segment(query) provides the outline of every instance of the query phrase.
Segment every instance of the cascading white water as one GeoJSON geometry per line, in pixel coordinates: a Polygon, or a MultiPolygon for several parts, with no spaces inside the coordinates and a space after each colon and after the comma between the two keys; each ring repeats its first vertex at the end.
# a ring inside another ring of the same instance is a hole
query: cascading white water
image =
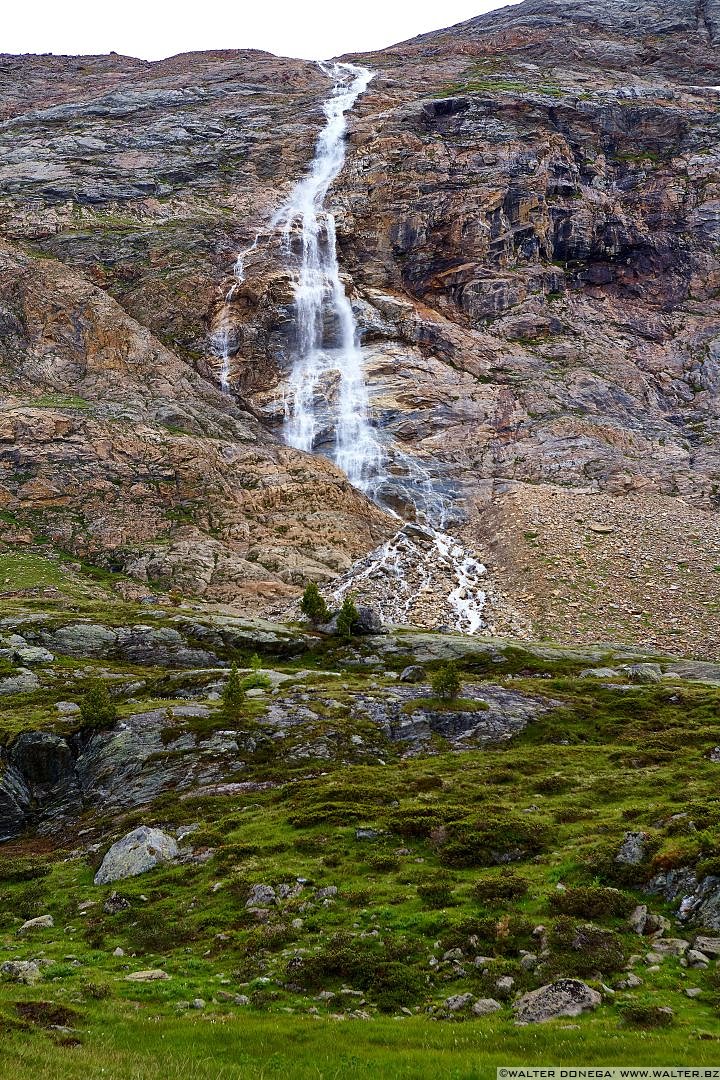
{"type": "Polygon", "coordinates": [[[368,70],[348,63],[321,64],[322,70],[334,80],[333,92],[323,105],[326,122],[320,134],[310,172],[295,187],[285,205],[275,215],[272,225],[282,230],[287,257],[297,263],[294,290],[296,317],[296,345],[285,403],[285,438],[290,445],[311,452],[329,426],[334,431],[333,459],[354,485],[367,492],[373,488],[381,471],[384,454],[370,424],[367,391],[355,317],[340,277],[336,246],[336,227],[334,215],[325,209],[326,194],[343,167],[345,156],[346,115],[374,75],[368,70]]]}
{"type": "MultiPolygon", "coordinates": [[[[320,63],[321,70],[333,80],[333,90],[323,106],[326,122],[319,136],[311,167],[270,222],[270,231],[279,231],[294,280],[295,344],[284,399],[284,436],[289,445],[308,452],[332,446],[332,458],[353,484],[389,510],[388,501],[413,506],[416,518],[425,524],[402,524],[400,532],[341,579],[335,596],[340,596],[373,579],[385,586],[379,603],[389,618],[400,621],[410,613],[419,595],[429,597],[435,615],[438,608],[453,618],[457,629],[472,634],[482,627],[485,592],[479,587],[486,569],[444,530],[452,516],[451,497],[428,468],[396,446],[387,454],[370,423],[368,393],[356,319],[339,273],[335,216],[324,207],[329,190],[344,165],[347,114],[374,76],[368,69],[347,63],[320,63]],[[440,593],[447,593],[445,601],[438,602],[440,593]]],[[[213,352],[221,360],[220,383],[228,391],[231,337],[225,313],[213,338],[213,352]]],[[[258,247],[262,232],[257,233],[252,244],[238,255],[233,269],[235,280],[226,297],[226,310],[245,279],[245,261],[258,247]]]]}

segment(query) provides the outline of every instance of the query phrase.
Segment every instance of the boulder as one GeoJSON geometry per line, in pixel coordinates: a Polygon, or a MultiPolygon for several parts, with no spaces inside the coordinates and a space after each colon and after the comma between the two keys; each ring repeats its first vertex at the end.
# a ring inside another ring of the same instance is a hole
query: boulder
{"type": "Polygon", "coordinates": [[[252,887],[245,905],[248,909],[265,907],[275,904],[277,899],[277,895],[275,890],[272,886],[265,884],[257,884],[252,887]]]}
{"type": "Polygon", "coordinates": [[[380,612],[376,607],[367,605],[358,605],[357,608],[358,617],[354,629],[358,635],[375,635],[383,633],[384,626],[382,617],[380,612]]]}
{"type": "Polygon", "coordinates": [[[473,1015],[480,1016],[488,1015],[503,1008],[500,1002],[492,998],[481,998],[474,1002],[472,1006],[473,1015]]]}
{"type": "Polygon", "coordinates": [[[475,999],[473,993],[465,993],[454,995],[446,999],[445,1006],[449,1011],[454,1012],[464,1011],[472,1005],[475,999]]]}
{"type": "Polygon", "coordinates": [[[501,976],[495,983],[495,989],[499,996],[505,999],[509,998],[515,985],[514,980],[511,976],[501,976]]]}
{"type": "Polygon", "coordinates": [[[640,831],[636,832],[627,832],[624,837],[623,841],[615,857],[615,862],[631,865],[637,865],[641,863],[645,857],[646,851],[646,843],[648,838],[646,833],[640,831]]]}
{"type": "Polygon", "coordinates": [[[8,981],[30,985],[37,983],[41,978],[41,971],[36,961],[19,961],[6,961],[0,965],[0,974],[8,981]]]}
{"type": "Polygon", "coordinates": [[[525,1023],[543,1022],[559,1017],[575,1017],[587,1010],[594,1009],[601,1004],[601,995],[581,981],[574,979],[562,979],[524,994],[514,1006],[518,1021],[525,1023]]]}
{"type": "Polygon", "coordinates": [[[41,664],[52,663],[54,660],[54,654],[48,650],[40,646],[34,646],[26,645],[14,650],[14,656],[20,662],[26,664],[41,664]]]}
{"type": "Polygon", "coordinates": [[[145,873],[162,863],[168,862],[178,856],[178,846],[174,838],[158,829],[141,825],[111,846],[106,854],[94,879],[95,885],[100,885],[145,873]]]}
{"type": "Polygon", "coordinates": [[[6,678],[0,679],[0,695],[6,696],[24,693],[32,693],[40,688],[40,683],[38,677],[31,671],[20,667],[15,674],[6,678]]]}
{"type": "Polygon", "coordinates": [[[695,949],[688,949],[685,955],[688,967],[693,968],[704,968],[708,966],[710,962],[710,958],[705,954],[695,949]]]}
{"type": "Polygon", "coordinates": [[[131,973],[125,976],[125,981],[141,982],[164,981],[171,977],[166,972],[160,969],[148,969],[131,973]]]}
{"type": "Polygon", "coordinates": [[[625,668],[631,681],[640,684],[652,684],[661,682],[662,678],[662,669],[658,664],[648,663],[638,663],[625,668]]]}
{"type": "Polygon", "coordinates": [[[22,924],[18,931],[19,934],[23,934],[37,930],[52,928],[54,925],[53,915],[46,914],[41,916],[28,920],[22,924]]]}
{"type": "Polygon", "coordinates": [[[425,677],[425,671],[420,665],[410,665],[403,669],[399,676],[400,682],[414,683],[418,683],[423,681],[425,677]]]}
{"type": "Polygon", "coordinates": [[[698,936],[695,940],[693,948],[706,955],[716,957],[720,956],[720,938],[704,936],[698,936]]]}

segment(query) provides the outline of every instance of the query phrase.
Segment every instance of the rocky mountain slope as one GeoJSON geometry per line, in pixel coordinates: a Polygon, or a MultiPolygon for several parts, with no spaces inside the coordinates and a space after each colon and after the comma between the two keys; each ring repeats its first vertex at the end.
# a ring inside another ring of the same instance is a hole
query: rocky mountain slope
{"type": "MultiPolygon", "coordinates": [[[[362,333],[373,419],[413,488],[419,472],[452,499],[464,542],[488,565],[494,586],[535,633],[619,637],[688,649],[717,648],[719,536],[716,517],[719,371],[718,246],[717,4],[692,2],[579,4],[568,0],[530,0],[362,58],[376,75],[353,112],[347,163],[332,192],[342,268],[362,333]]],[[[292,286],[270,215],[309,162],[328,80],[314,65],[255,53],[217,52],[148,63],[121,57],[3,57],[0,105],[4,426],[3,501],[16,535],[31,529],[61,547],[164,590],[171,587],[266,610],[308,578],[328,580],[393,533],[392,521],[353,492],[329,464],[282,447],[278,429],[292,322],[292,286]],[[212,333],[229,326],[231,397],[217,393],[219,362],[212,333]],[[235,254],[257,239],[230,304],[225,304],[235,254]]],[[[400,509],[411,512],[398,484],[400,509]]]]}

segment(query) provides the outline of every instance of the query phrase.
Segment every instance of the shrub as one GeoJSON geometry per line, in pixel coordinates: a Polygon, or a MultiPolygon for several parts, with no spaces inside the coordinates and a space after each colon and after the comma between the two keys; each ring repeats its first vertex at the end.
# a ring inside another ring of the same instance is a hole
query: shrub
{"type": "Polygon", "coordinates": [[[621,918],[629,914],[635,905],[634,899],[615,889],[598,886],[568,888],[563,891],[557,891],[550,897],[549,906],[553,912],[592,919],[606,917],[621,918]]]}
{"type": "Polygon", "coordinates": [[[672,1009],[665,1007],[649,1004],[633,1003],[622,1006],[622,1017],[628,1023],[639,1027],[650,1028],[670,1026],[674,1019],[672,1009]]]}
{"type": "Polygon", "coordinates": [[[352,987],[370,993],[381,1010],[390,1011],[415,1004],[423,994],[424,986],[422,978],[412,967],[412,958],[407,956],[407,942],[394,940],[368,942],[344,933],[334,935],[323,949],[314,956],[302,955],[291,958],[287,966],[287,979],[308,988],[324,987],[329,978],[344,979],[352,987]]]}
{"type": "Polygon", "coordinates": [[[555,922],[548,935],[548,946],[551,952],[550,965],[556,973],[566,976],[589,976],[596,972],[613,972],[619,970],[625,962],[625,954],[621,940],[614,932],[589,924],[576,924],[568,917],[562,917],[555,922]]]}
{"type": "Polygon", "coordinates": [[[467,811],[463,808],[450,806],[441,807],[423,806],[410,806],[396,812],[388,821],[388,826],[391,830],[404,838],[427,838],[447,824],[464,817],[467,811]]]}
{"type": "Polygon", "coordinates": [[[517,875],[511,871],[504,871],[499,875],[482,878],[475,883],[473,887],[474,898],[482,903],[492,904],[501,901],[518,899],[526,895],[530,884],[528,880],[517,875]]]}
{"type": "Polygon", "coordinates": [[[451,878],[443,876],[438,876],[434,878],[429,878],[417,885],[418,896],[425,906],[434,909],[444,908],[453,904],[453,882],[451,878]]]}
{"type": "Polygon", "coordinates": [[[399,870],[400,864],[398,857],[392,853],[379,853],[369,858],[368,863],[373,871],[381,873],[387,873],[399,870]]]}
{"type": "Polygon", "coordinates": [[[347,596],[344,600],[337,618],[337,633],[339,637],[345,640],[350,640],[359,622],[359,614],[352,596],[347,596]]]}
{"type": "Polygon", "coordinates": [[[111,726],[117,719],[117,709],[111,698],[106,684],[100,681],[95,681],[90,685],[81,702],[80,709],[80,716],[84,726],[96,728],[111,726]]]}
{"type": "Polygon", "coordinates": [[[241,682],[242,690],[246,691],[250,689],[259,688],[268,690],[272,688],[272,683],[270,677],[266,674],[257,670],[250,673],[243,678],[241,682]]]}
{"type": "Polygon", "coordinates": [[[534,922],[522,916],[504,915],[499,918],[477,918],[464,920],[457,925],[446,930],[442,936],[441,943],[443,950],[459,947],[465,950],[469,950],[502,956],[516,956],[521,949],[532,951],[537,950],[537,943],[533,936],[534,922]]]}
{"type": "Polygon", "coordinates": [[[51,871],[51,864],[44,862],[39,862],[27,857],[4,857],[0,865],[0,879],[4,882],[24,882],[47,876],[51,871]]]}
{"type": "Polygon", "coordinates": [[[465,821],[448,825],[443,841],[438,844],[440,861],[443,865],[464,868],[498,865],[512,861],[520,861],[540,852],[546,843],[548,831],[546,826],[526,818],[508,816],[501,818],[488,817],[474,821],[465,821]]]}
{"type": "Polygon", "coordinates": [[[330,618],[330,614],[325,601],[320,592],[316,582],[310,582],[305,588],[300,605],[302,613],[308,618],[313,625],[317,625],[328,622],[330,618]]]}
{"type": "Polygon", "coordinates": [[[430,678],[431,686],[434,696],[443,700],[453,700],[458,697],[461,687],[461,680],[456,666],[454,662],[448,662],[440,667],[430,678]]]}
{"type": "Polygon", "coordinates": [[[237,721],[240,717],[245,697],[245,691],[238,671],[237,664],[233,663],[229,675],[222,692],[222,716],[229,721],[237,721]]]}

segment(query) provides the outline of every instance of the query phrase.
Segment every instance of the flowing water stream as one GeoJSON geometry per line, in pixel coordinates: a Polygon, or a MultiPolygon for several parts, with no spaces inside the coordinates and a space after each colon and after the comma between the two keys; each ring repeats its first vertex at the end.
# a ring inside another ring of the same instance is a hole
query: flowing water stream
{"type": "MultiPolygon", "coordinates": [[[[450,499],[423,464],[396,448],[389,451],[371,423],[368,392],[357,323],[341,277],[337,254],[335,217],[324,204],[330,188],[344,166],[347,114],[374,77],[370,69],[346,63],[321,63],[320,68],[333,81],[332,91],[323,105],[325,123],[318,138],[311,167],[270,222],[270,231],[279,231],[294,284],[294,336],[290,372],[283,395],[283,435],[288,444],[306,452],[320,451],[327,453],[353,484],[388,510],[391,504],[382,494],[392,488],[403,503],[413,505],[417,523],[401,527],[395,537],[358,564],[358,571],[340,582],[338,596],[371,578],[382,580],[392,592],[386,612],[397,620],[410,613],[418,587],[431,595],[446,590],[446,606],[458,629],[471,634],[483,627],[484,592],[478,587],[486,569],[443,529],[450,515],[450,499]]],[[[228,388],[230,336],[223,318],[213,337],[213,350],[221,362],[220,381],[224,390],[228,388]]],[[[249,247],[238,255],[234,268],[235,282],[227,296],[228,303],[245,277],[245,260],[258,246],[260,233],[249,247]]]]}
{"type": "Polygon", "coordinates": [[[323,424],[327,423],[325,415],[330,409],[334,438],[333,459],[357,488],[370,493],[380,475],[384,454],[368,420],[368,397],[355,317],[341,279],[337,256],[335,217],[324,205],[328,190],[341,171],[345,158],[346,115],[373,77],[369,69],[338,63],[320,66],[333,81],[333,91],[323,106],[326,122],[318,138],[312,166],[305,178],[295,187],[287,203],[276,213],[272,224],[282,231],[286,256],[295,268],[296,349],[285,402],[285,436],[289,444],[307,452],[315,449],[322,430],[318,408],[322,404],[323,424]],[[334,390],[334,401],[327,400],[327,386],[334,390]]]}

